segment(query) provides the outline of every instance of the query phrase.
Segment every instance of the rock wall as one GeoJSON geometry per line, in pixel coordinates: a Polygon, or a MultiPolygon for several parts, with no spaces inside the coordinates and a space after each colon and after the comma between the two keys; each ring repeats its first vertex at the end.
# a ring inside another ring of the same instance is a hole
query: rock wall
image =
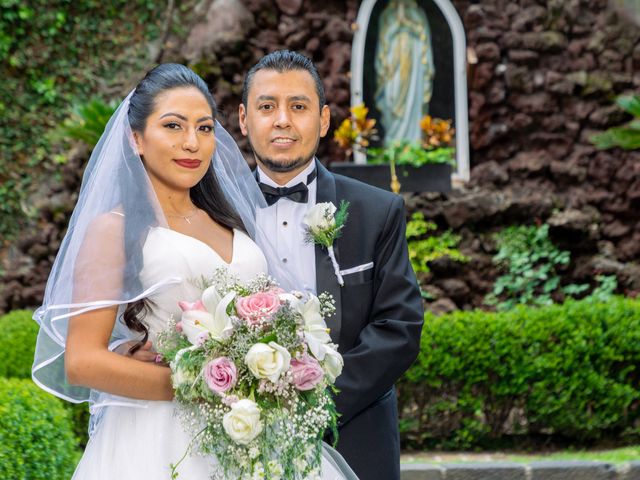
{"type": "Polygon", "coordinates": [[[463,234],[462,250],[473,259],[468,265],[455,268],[445,261],[444,268],[436,267],[433,277],[426,280],[441,290],[435,293],[442,299],[430,307],[437,311],[480,306],[497,273],[490,260],[495,249],[490,234],[506,225],[548,221],[555,243],[572,252],[572,263],[564,273],[568,282],[592,282],[596,273],[617,274],[621,292],[636,296],[640,290],[640,268],[635,264],[640,257],[640,152],[598,151],[588,141],[593,134],[627,119],[612,103],[616,94],[638,90],[640,84],[640,29],[609,8],[606,0],[525,1],[514,2],[495,0],[478,3],[453,1],[465,24],[468,44],[477,53],[478,63],[470,70],[469,91],[470,139],[472,154],[471,182],[448,197],[422,195],[409,198],[410,208],[422,210],[444,228],[451,228],[463,234]]]}
{"type": "MultiPolygon", "coordinates": [[[[640,225],[637,212],[640,205],[640,152],[598,151],[588,142],[591,134],[627,119],[612,103],[616,94],[640,88],[640,30],[608,7],[606,0],[488,0],[480,2],[453,0],[466,28],[468,46],[474,48],[479,62],[469,70],[469,104],[472,181],[446,196],[432,193],[406,196],[409,211],[420,210],[443,229],[451,229],[463,235],[461,250],[472,259],[464,266],[442,259],[433,263],[431,274],[420,279],[436,300],[427,305],[434,311],[479,307],[498,273],[490,261],[495,249],[491,234],[507,225],[549,221],[555,242],[572,252],[572,264],[564,273],[569,281],[591,281],[595,273],[616,273],[623,293],[640,293],[640,225]]],[[[358,0],[213,0],[204,0],[194,6],[191,25],[180,25],[187,34],[170,36],[162,59],[190,63],[212,85],[222,113],[222,120],[252,161],[248,147],[236,124],[244,74],[263,54],[278,48],[291,48],[309,55],[317,65],[324,82],[334,127],[348,114],[350,98],[349,82],[352,30],[359,4],[358,0]]],[[[76,150],[61,173],[62,180],[44,184],[32,201],[42,214],[36,225],[0,253],[3,277],[0,287],[0,311],[39,305],[43,294],[44,284],[73,206],[87,150],[76,150]]],[[[320,145],[319,156],[325,162],[342,159],[342,153],[331,139],[332,131],[320,145]]]]}

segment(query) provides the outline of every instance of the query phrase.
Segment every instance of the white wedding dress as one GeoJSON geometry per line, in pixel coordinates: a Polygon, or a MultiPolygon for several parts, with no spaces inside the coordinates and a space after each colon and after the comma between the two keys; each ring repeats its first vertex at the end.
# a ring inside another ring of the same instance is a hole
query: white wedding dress
{"type": "MultiPolygon", "coordinates": [[[[126,406],[111,405],[103,408],[98,422],[72,480],[167,480],[171,478],[169,465],[179,462],[187,450],[190,438],[175,414],[176,403],[167,401],[138,401],[127,399],[126,406]]],[[[139,276],[145,288],[164,278],[179,276],[182,281],[151,296],[151,309],[145,317],[151,342],[155,341],[156,335],[165,328],[170,316],[180,317],[179,300],[196,301],[199,297],[199,289],[192,281],[211,276],[216,268],[224,266],[241,280],[249,280],[268,269],[265,257],[255,243],[244,233],[234,229],[232,261],[228,264],[206,244],[192,237],[164,228],[153,228],[143,248],[144,264],[139,276]]],[[[211,478],[215,458],[194,454],[185,458],[178,467],[179,480],[207,480],[211,478]]],[[[325,445],[322,463],[322,480],[353,479],[357,478],[335,450],[325,445]]]]}

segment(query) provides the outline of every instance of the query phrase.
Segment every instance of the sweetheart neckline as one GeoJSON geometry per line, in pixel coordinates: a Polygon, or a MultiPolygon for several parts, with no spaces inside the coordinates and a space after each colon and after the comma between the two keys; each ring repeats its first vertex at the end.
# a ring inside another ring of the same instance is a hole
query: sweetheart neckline
{"type": "Polygon", "coordinates": [[[222,262],[228,267],[232,265],[236,257],[236,252],[237,248],[236,243],[236,238],[240,232],[236,229],[231,229],[233,230],[232,243],[232,253],[231,260],[228,262],[224,260],[224,259],[215,249],[205,242],[197,238],[172,229],[165,227],[159,227],[154,228],[160,229],[174,233],[180,236],[185,238],[190,239],[204,246],[208,250],[217,256],[221,262],[222,262]]]}

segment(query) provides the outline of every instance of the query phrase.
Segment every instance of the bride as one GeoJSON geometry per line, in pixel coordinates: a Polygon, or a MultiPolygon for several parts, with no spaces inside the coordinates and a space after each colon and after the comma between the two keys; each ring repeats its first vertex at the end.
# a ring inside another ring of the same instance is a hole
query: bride
{"type": "MultiPolygon", "coordinates": [[[[46,287],[44,302],[34,315],[40,326],[32,379],[45,390],[71,402],[91,402],[90,440],[72,479],[170,479],[170,464],[179,463],[191,440],[176,416],[170,374],[168,367],[114,353],[114,347],[125,342],[133,343],[130,354],[147,350],[172,316],[180,317],[179,300],[195,301],[200,295],[194,281],[209,276],[222,265],[243,281],[268,270],[270,248],[260,249],[252,239],[261,233],[255,227],[255,210],[265,203],[255,181],[234,142],[216,121],[216,105],[204,81],[188,68],[177,64],[164,64],[152,69],[114,113],[86,168],[78,201],[46,287]]],[[[190,453],[178,466],[179,478],[190,480],[210,479],[217,459],[190,453]]],[[[322,461],[322,480],[357,478],[336,451],[325,445],[322,461]]]]}

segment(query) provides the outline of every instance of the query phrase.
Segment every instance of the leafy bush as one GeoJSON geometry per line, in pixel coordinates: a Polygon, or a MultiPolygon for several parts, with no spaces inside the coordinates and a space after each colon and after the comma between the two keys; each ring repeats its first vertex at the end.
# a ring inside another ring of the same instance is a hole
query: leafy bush
{"type": "Polygon", "coordinates": [[[426,221],[422,213],[417,212],[412,215],[411,219],[407,224],[406,233],[406,237],[408,241],[409,257],[415,272],[429,272],[428,262],[444,256],[449,256],[452,260],[460,262],[467,262],[468,258],[461,253],[457,248],[461,238],[450,231],[449,230],[438,236],[433,235],[423,239],[424,235],[437,229],[436,224],[426,221]]]}
{"type": "Polygon", "coordinates": [[[624,125],[610,128],[603,132],[595,135],[590,139],[599,149],[607,149],[617,147],[627,150],[633,150],[640,149],[640,95],[621,95],[616,100],[617,105],[634,117],[634,119],[624,125]]]}
{"type": "MultiPolygon", "coordinates": [[[[0,317],[0,377],[11,378],[11,377],[27,379],[31,379],[31,368],[33,363],[35,346],[38,332],[38,325],[32,318],[32,312],[27,310],[16,310],[0,317]]],[[[89,418],[88,404],[73,404],[65,401],[63,405],[69,410],[73,423],[74,432],[80,446],[85,447],[87,440],[87,430],[89,418]]]]}
{"type": "Polygon", "coordinates": [[[17,310],[0,317],[0,377],[31,378],[31,369],[33,362],[35,345],[38,332],[38,324],[32,318],[32,312],[27,310],[17,310]]]}
{"type": "Polygon", "coordinates": [[[548,234],[549,226],[545,224],[540,226],[514,226],[506,228],[497,234],[498,253],[494,256],[493,261],[507,272],[496,280],[493,290],[484,301],[489,305],[496,305],[499,310],[508,310],[518,304],[533,305],[549,305],[553,303],[552,293],[560,292],[566,295],[576,295],[586,291],[590,286],[586,284],[561,286],[561,279],[557,271],[558,267],[570,263],[570,252],[559,250],[551,241],[548,234]]]}
{"type": "Polygon", "coordinates": [[[65,480],[71,477],[79,456],[72,429],[68,411],[63,407],[60,401],[40,389],[29,380],[0,378],[0,478],[16,480],[65,480]]]}
{"type": "Polygon", "coordinates": [[[607,302],[569,300],[564,304],[538,308],[520,306],[507,312],[457,312],[440,316],[426,314],[419,357],[398,384],[400,402],[401,432],[404,448],[463,448],[496,446],[518,437],[554,438],[584,443],[606,437],[631,440],[639,438],[640,410],[640,301],[615,297],[607,302]]]}

